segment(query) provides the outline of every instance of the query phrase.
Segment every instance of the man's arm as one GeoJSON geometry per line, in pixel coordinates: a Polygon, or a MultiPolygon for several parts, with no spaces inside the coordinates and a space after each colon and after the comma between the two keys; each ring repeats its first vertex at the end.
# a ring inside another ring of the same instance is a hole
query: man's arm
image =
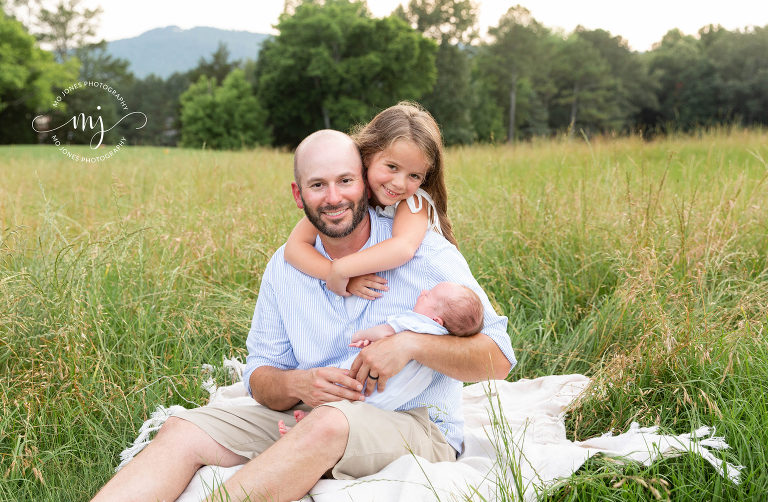
{"type": "Polygon", "coordinates": [[[249,391],[256,401],[274,410],[284,410],[289,409],[301,401],[313,407],[329,402],[345,399],[358,400],[364,398],[360,392],[363,386],[348,376],[348,371],[335,368],[317,368],[305,370],[292,369],[297,367],[298,363],[293,354],[293,349],[282,319],[276,293],[272,285],[284,281],[285,277],[275,273],[275,256],[282,262],[282,256],[276,254],[267,265],[259,292],[250,331],[247,339],[248,357],[243,376],[249,391]]]}
{"type": "Polygon", "coordinates": [[[378,376],[378,391],[384,391],[387,379],[398,373],[410,360],[414,360],[436,371],[461,381],[470,382],[492,379],[505,379],[511,369],[511,364],[494,341],[482,333],[467,337],[447,336],[434,336],[406,331],[380,340],[361,350],[349,372],[362,384],[369,375],[378,376]]]}
{"type": "Polygon", "coordinates": [[[352,401],[363,399],[362,390],[362,384],[349,376],[349,371],[331,367],[315,368],[307,370],[283,370],[269,366],[261,366],[253,371],[249,379],[252,395],[257,402],[274,410],[281,411],[289,409],[302,401],[310,406],[315,407],[325,403],[346,399],[352,401]]]}

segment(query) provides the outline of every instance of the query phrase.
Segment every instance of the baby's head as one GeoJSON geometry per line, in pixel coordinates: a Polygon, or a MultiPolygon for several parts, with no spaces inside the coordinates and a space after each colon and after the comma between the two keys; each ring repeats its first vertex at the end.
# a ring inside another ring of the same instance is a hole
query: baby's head
{"type": "Polygon", "coordinates": [[[430,290],[422,291],[416,302],[413,311],[431,318],[445,327],[453,336],[468,336],[481,332],[483,325],[484,308],[477,294],[468,287],[452,282],[441,282],[430,290]]]}

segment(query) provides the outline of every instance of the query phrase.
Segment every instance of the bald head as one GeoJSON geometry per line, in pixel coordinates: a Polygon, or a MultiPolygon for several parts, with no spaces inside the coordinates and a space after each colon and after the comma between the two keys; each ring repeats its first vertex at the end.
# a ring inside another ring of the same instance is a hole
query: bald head
{"type": "Polygon", "coordinates": [[[319,163],[332,162],[341,162],[345,164],[351,164],[358,163],[362,174],[362,165],[359,152],[355,143],[347,134],[334,130],[326,129],[314,132],[305,138],[295,150],[294,159],[294,177],[297,184],[301,186],[301,180],[312,166],[319,163]]]}

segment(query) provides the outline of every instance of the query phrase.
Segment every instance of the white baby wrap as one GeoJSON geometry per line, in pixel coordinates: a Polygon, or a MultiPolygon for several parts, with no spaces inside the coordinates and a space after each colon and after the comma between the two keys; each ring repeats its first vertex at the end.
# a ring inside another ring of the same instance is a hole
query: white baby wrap
{"type": "MultiPolygon", "coordinates": [[[[366,397],[365,402],[384,410],[396,410],[421,394],[431,384],[435,371],[413,360],[412,359],[402,370],[387,381],[385,392],[376,391],[370,396],[366,397]]],[[[389,316],[386,321],[396,332],[411,331],[425,334],[440,335],[448,334],[447,330],[442,326],[428,317],[411,311],[389,316]]],[[[341,364],[341,369],[349,369],[357,356],[357,351],[341,364]]]]}

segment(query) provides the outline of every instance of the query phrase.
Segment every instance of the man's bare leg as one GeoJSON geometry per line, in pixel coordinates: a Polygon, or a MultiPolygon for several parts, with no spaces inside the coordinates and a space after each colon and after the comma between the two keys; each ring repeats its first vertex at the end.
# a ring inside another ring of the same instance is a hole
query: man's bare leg
{"type": "Polygon", "coordinates": [[[139,454],[113,477],[96,495],[93,501],[174,501],[186,487],[197,470],[204,465],[218,465],[229,467],[245,463],[248,459],[232,452],[215,441],[200,428],[188,421],[170,416],[153,441],[139,454]]]}
{"type": "Polygon", "coordinates": [[[349,425],[343,413],[335,408],[322,406],[314,410],[305,418],[272,446],[250,461],[232,476],[218,492],[209,497],[208,501],[241,501],[249,497],[251,501],[266,501],[273,502],[298,500],[306,494],[325,472],[332,468],[341,458],[346,448],[349,431],[349,425]]]}

